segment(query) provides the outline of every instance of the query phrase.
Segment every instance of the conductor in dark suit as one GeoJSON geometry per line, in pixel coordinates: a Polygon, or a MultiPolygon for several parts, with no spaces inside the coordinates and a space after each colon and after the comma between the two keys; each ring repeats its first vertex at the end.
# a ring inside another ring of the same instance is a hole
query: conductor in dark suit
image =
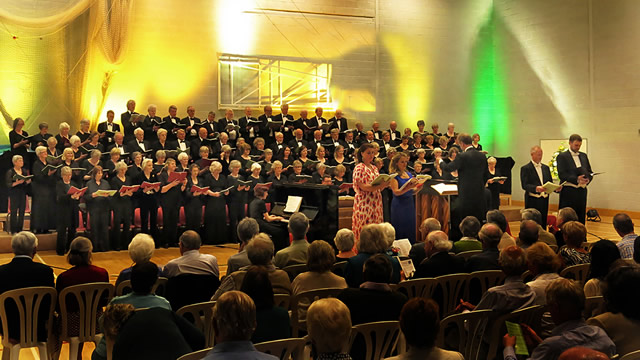
{"type": "Polygon", "coordinates": [[[546,230],[546,225],[549,201],[549,197],[542,186],[547,182],[552,182],[552,176],[549,167],[545,164],[541,163],[543,152],[539,146],[533,146],[530,152],[532,161],[521,167],[520,174],[521,184],[522,188],[525,192],[525,208],[536,208],[542,215],[542,221],[541,226],[546,230]]]}
{"type": "Polygon", "coordinates": [[[141,122],[137,122],[135,117],[132,115],[137,115],[139,114],[135,111],[136,103],[134,100],[130,99],[127,103],[127,111],[121,114],[121,125],[122,123],[125,139],[125,143],[132,140],[134,137],[133,132],[136,128],[141,126],[141,122]]]}
{"type": "Polygon", "coordinates": [[[435,231],[429,233],[424,244],[427,257],[418,266],[413,278],[432,278],[445,275],[460,273],[464,273],[464,259],[460,257],[450,255],[449,251],[452,245],[448,238],[447,234],[442,231],[435,231]]]}
{"type": "Polygon", "coordinates": [[[114,138],[107,135],[106,133],[107,131],[115,133],[120,132],[120,128],[119,124],[114,123],[114,111],[108,109],[107,114],[107,121],[99,123],[97,130],[101,137],[101,141],[105,149],[107,149],[114,142],[114,138]]]}
{"type": "MultiPolygon", "coordinates": [[[[34,234],[25,230],[14,235],[11,240],[11,244],[14,257],[10,263],[0,266],[0,294],[12,290],[36,286],[54,287],[54,280],[53,271],[49,266],[36,262],[32,260],[37,251],[38,240],[34,234]]],[[[9,301],[6,305],[6,310],[8,317],[9,329],[8,333],[10,339],[18,340],[20,330],[19,323],[18,310],[13,302],[9,301]]],[[[48,318],[46,315],[51,299],[45,298],[41,306],[41,312],[39,317],[38,336],[38,341],[46,341],[47,337],[47,330],[45,325],[48,318]]],[[[2,329],[2,335],[6,336],[6,329],[2,329]]]]}
{"type": "Polygon", "coordinates": [[[584,224],[586,219],[587,188],[586,187],[592,179],[592,170],[587,155],[579,151],[582,143],[581,135],[574,134],[569,137],[569,150],[561,153],[556,157],[557,163],[558,175],[561,183],[566,182],[560,193],[559,204],[559,208],[570,207],[576,211],[579,221],[584,224]]]}
{"type": "Polygon", "coordinates": [[[474,149],[472,145],[472,139],[469,134],[464,133],[459,135],[459,141],[463,151],[457,155],[456,159],[447,164],[443,161],[440,154],[436,155],[436,161],[439,161],[442,170],[449,172],[458,171],[458,197],[455,203],[452,207],[452,229],[451,240],[457,240],[461,234],[457,230],[461,219],[467,216],[474,216],[481,222],[484,220],[486,212],[486,203],[484,197],[484,193],[486,174],[488,170],[487,160],[484,154],[474,149]]]}

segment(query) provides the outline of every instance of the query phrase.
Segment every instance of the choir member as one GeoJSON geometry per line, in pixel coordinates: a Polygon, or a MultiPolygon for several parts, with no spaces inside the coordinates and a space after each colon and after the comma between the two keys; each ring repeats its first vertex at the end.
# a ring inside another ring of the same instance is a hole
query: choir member
{"type": "MultiPolygon", "coordinates": [[[[450,173],[441,168],[440,164],[441,163],[437,161],[435,162],[434,163],[434,168],[431,173],[432,179],[435,180],[453,180],[453,178],[450,173]]],[[[437,147],[434,151],[434,156],[436,157],[441,156],[442,152],[442,150],[438,148],[437,147]]]]}
{"type": "Polygon", "coordinates": [[[191,106],[187,106],[187,112],[188,116],[182,119],[181,118],[181,123],[186,126],[185,131],[187,139],[191,140],[196,138],[198,134],[198,128],[201,121],[199,118],[195,117],[195,107],[191,106]]]}
{"type": "Polygon", "coordinates": [[[447,128],[447,132],[445,133],[443,137],[445,137],[447,139],[448,143],[450,146],[454,144],[457,138],[458,133],[454,132],[455,126],[453,123],[449,123],[447,128]]]}
{"type": "MultiPolygon", "coordinates": [[[[157,140],[157,132],[160,128],[162,120],[157,114],[157,106],[153,104],[150,104],[147,109],[148,113],[144,118],[142,122],[142,128],[144,131],[144,137],[152,143],[157,140]]],[[[138,137],[134,129],[134,136],[138,137]]]]}
{"type": "Polygon", "coordinates": [[[341,164],[346,161],[344,154],[345,149],[342,145],[338,145],[335,149],[333,156],[333,158],[329,161],[328,165],[332,166],[336,166],[341,164]]]}
{"type": "MultiPolygon", "coordinates": [[[[334,171],[334,174],[333,185],[340,187],[342,184],[347,183],[349,182],[346,177],[346,173],[347,171],[345,166],[341,165],[337,165],[334,171]]],[[[342,189],[344,190],[339,190],[339,195],[353,195],[352,193],[353,189],[342,189]]]]}
{"type": "Polygon", "coordinates": [[[224,145],[221,149],[221,153],[219,157],[219,161],[222,165],[223,169],[222,174],[226,176],[229,174],[229,167],[230,163],[233,159],[231,154],[232,152],[232,148],[228,145],[224,145]]]}
{"type": "Polygon", "coordinates": [[[472,145],[476,150],[481,151],[483,150],[482,146],[480,143],[479,145],[480,137],[478,133],[476,133],[472,135],[472,145]]]}
{"type": "Polygon", "coordinates": [[[120,132],[120,125],[113,122],[114,120],[114,110],[108,110],[106,116],[107,114],[107,121],[98,124],[97,131],[100,135],[103,145],[104,149],[108,149],[107,148],[114,143],[114,138],[110,136],[107,132],[111,133],[115,133],[120,132]]]}
{"type": "Polygon", "coordinates": [[[310,153],[314,155],[315,156],[316,151],[318,147],[322,146],[322,132],[321,130],[317,130],[313,132],[313,136],[311,140],[308,143],[308,147],[310,151],[310,153]]]}
{"type": "Polygon", "coordinates": [[[57,142],[56,138],[52,136],[47,139],[47,156],[59,157],[58,156],[62,154],[61,153],[57,148],[57,142]]]}
{"type": "Polygon", "coordinates": [[[439,137],[443,135],[439,132],[439,124],[435,123],[431,125],[432,130],[431,134],[433,135],[434,139],[434,141],[438,140],[439,137]]]}
{"type": "Polygon", "coordinates": [[[321,164],[326,164],[327,162],[326,155],[326,151],[324,147],[322,146],[318,146],[315,153],[316,157],[316,161],[317,161],[321,164]]]}
{"type": "Polygon", "coordinates": [[[287,231],[277,223],[285,219],[279,216],[270,215],[267,210],[265,201],[268,195],[266,188],[256,188],[254,191],[254,199],[249,206],[249,217],[254,218],[258,223],[261,232],[269,234],[273,241],[276,252],[281,249],[285,248],[288,244],[288,240],[287,231]]]}
{"type": "Polygon", "coordinates": [[[447,152],[451,147],[449,144],[448,139],[446,136],[442,136],[438,138],[439,146],[439,147],[443,152],[447,152]]]}
{"type": "Polygon", "coordinates": [[[308,155],[308,148],[304,145],[299,148],[298,160],[299,160],[301,164],[304,164],[306,162],[311,160],[307,157],[308,155]]]}
{"type": "Polygon", "coordinates": [[[294,138],[288,142],[288,146],[294,149],[294,152],[299,152],[300,147],[305,146],[305,148],[308,144],[306,140],[304,140],[303,135],[303,130],[298,128],[294,130],[293,135],[294,133],[294,138]]]}
{"type": "Polygon", "coordinates": [[[184,209],[186,220],[186,226],[187,230],[191,230],[199,232],[202,224],[203,210],[203,204],[205,200],[204,192],[192,188],[195,186],[202,188],[207,187],[200,175],[200,166],[196,163],[192,163],[188,169],[187,184],[184,193],[185,197],[184,202],[184,209]]]}
{"type": "Polygon", "coordinates": [[[19,177],[28,176],[28,170],[24,166],[24,161],[22,155],[13,155],[12,160],[13,167],[7,171],[5,180],[8,190],[10,203],[9,232],[13,234],[20,232],[23,228],[27,192],[31,183],[31,179],[24,179],[19,177]]]}
{"type": "Polygon", "coordinates": [[[82,119],[80,122],[80,128],[78,131],[75,135],[79,137],[81,141],[81,142],[80,146],[84,146],[85,144],[89,143],[91,133],[89,129],[90,127],[90,123],[88,119],[82,119]]]}
{"type": "Polygon", "coordinates": [[[225,176],[221,174],[222,170],[222,165],[218,162],[214,160],[209,168],[209,172],[205,175],[204,185],[209,187],[206,198],[205,217],[206,221],[205,224],[206,243],[220,244],[228,241],[227,233],[226,212],[226,203],[225,196],[229,194],[229,191],[222,193],[221,191],[227,189],[227,180],[225,176]]]}
{"type": "Polygon", "coordinates": [[[432,135],[427,135],[425,139],[426,143],[424,145],[424,149],[433,151],[435,149],[434,142],[434,136],[432,135]]]}
{"type": "Polygon", "coordinates": [[[265,147],[265,141],[262,137],[258,137],[253,140],[253,146],[251,150],[250,155],[254,157],[262,157],[264,153],[265,147]]]}
{"type": "Polygon", "coordinates": [[[116,166],[116,164],[120,161],[121,157],[121,150],[115,147],[110,150],[110,157],[108,161],[104,164],[103,168],[103,172],[105,172],[104,177],[108,179],[110,179],[115,176],[116,166]]]}
{"type": "Polygon", "coordinates": [[[250,172],[247,164],[252,160],[250,155],[251,147],[249,144],[241,144],[238,148],[238,149],[241,153],[242,154],[236,158],[240,162],[242,169],[241,173],[244,175],[248,175],[249,171],[250,172]]]}
{"type": "Polygon", "coordinates": [[[214,143],[210,146],[211,150],[211,153],[212,157],[219,157],[222,150],[221,150],[224,145],[228,145],[229,143],[229,136],[225,133],[220,133],[218,136],[218,140],[213,142],[214,143]]]}
{"type": "Polygon", "coordinates": [[[82,168],[85,168],[83,179],[85,182],[90,180],[92,177],[92,170],[97,166],[101,166],[101,162],[100,160],[101,154],[100,150],[95,149],[90,152],[90,157],[82,162],[82,168]]]}
{"type": "Polygon", "coordinates": [[[179,219],[179,210],[182,199],[182,194],[186,188],[187,180],[182,181],[176,180],[169,182],[170,175],[176,170],[176,165],[175,160],[170,158],[167,161],[166,171],[161,173],[158,178],[161,183],[161,203],[163,214],[163,246],[166,248],[177,241],[177,226],[179,219]]]}
{"type": "Polygon", "coordinates": [[[272,183],[272,187],[270,189],[270,193],[272,188],[273,190],[275,185],[276,186],[277,186],[285,184],[287,182],[286,177],[282,174],[283,170],[283,165],[280,161],[276,160],[273,164],[271,170],[272,168],[272,173],[268,176],[267,181],[268,182],[272,183]]]}
{"type": "Polygon", "coordinates": [[[246,177],[246,181],[250,181],[251,183],[249,186],[247,193],[248,193],[248,198],[246,204],[250,204],[253,199],[253,190],[258,183],[263,183],[264,181],[260,175],[262,168],[258,163],[252,163],[250,170],[250,174],[246,177]]]}
{"type": "Polygon", "coordinates": [[[261,176],[264,178],[268,177],[272,170],[273,162],[273,153],[271,149],[265,149],[264,152],[264,157],[262,161],[258,162],[262,169],[261,172],[261,176]]]}
{"type": "MultiPolygon", "coordinates": [[[[74,159],[74,154],[71,148],[65,148],[63,152],[62,159],[63,166],[67,166],[70,168],[77,168],[79,167],[77,163],[74,159]]],[[[74,182],[80,184],[82,179],[82,176],[76,171],[74,171],[72,175],[74,182]]],[[[60,178],[61,176],[61,171],[60,173],[60,178]]]]}
{"type": "Polygon", "coordinates": [[[416,158],[415,156],[414,164],[417,163],[422,163],[423,165],[427,163],[425,156],[426,156],[426,152],[424,148],[419,148],[421,149],[417,149],[415,153],[416,158]]]}
{"type": "Polygon", "coordinates": [[[504,184],[505,180],[494,181],[493,178],[503,176],[496,168],[497,161],[495,157],[490,157],[487,159],[488,169],[486,186],[490,193],[490,204],[489,210],[499,209],[500,201],[500,185],[504,184]]]}
{"type": "Polygon", "coordinates": [[[135,152],[131,154],[131,159],[133,160],[131,165],[129,165],[126,175],[128,177],[134,181],[136,180],[142,171],[142,165],[143,157],[141,153],[139,152],[135,152]]]}
{"type": "Polygon", "coordinates": [[[46,147],[47,145],[47,140],[52,137],[53,137],[53,135],[48,133],[48,131],[49,125],[45,122],[39,124],[39,133],[33,136],[31,143],[31,149],[34,150],[39,146],[43,146],[46,147]]]}
{"type": "Polygon", "coordinates": [[[292,149],[285,145],[282,155],[278,160],[284,165],[282,166],[288,167],[293,162],[292,149]]]}
{"type": "Polygon", "coordinates": [[[59,124],[59,133],[55,137],[57,141],[57,147],[59,152],[62,153],[64,149],[71,146],[70,138],[69,137],[70,127],[68,123],[64,122],[63,122],[59,124]]]}
{"type": "Polygon", "coordinates": [[[178,161],[179,163],[177,167],[177,172],[183,172],[188,170],[189,166],[189,155],[186,153],[181,153],[179,154],[178,155],[178,161]]]}
{"type": "Polygon", "coordinates": [[[400,131],[397,130],[397,123],[396,121],[392,121],[389,123],[390,129],[388,130],[391,136],[391,141],[399,141],[401,137],[401,135],[400,131]]]}
{"type": "Polygon", "coordinates": [[[57,182],[56,186],[57,222],[56,230],[57,232],[56,253],[61,256],[65,254],[71,241],[75,236],[78,218],[78,204],[81,194],[77,193],[70,195],[68,193],[72,186],[78,186],[72,179],[72,172],[71,168],[67,166],[63,166],[60,171],[61,175],[61,180],[57,182]]]}
{"type": "MultiPolygon", "coordinates": [[[[140,190],[139,201],[141,225],[141,232],[151,235],[155,241],[156,247],[157,249],[160,245],[160,239],[157,235],[157,222],[158,196],[156,190],[148,188],[144,189],[141,186],[140,190]]],[[[142,170],[137,179],[136,184],[140,185],[144,182],[151,183],[157,183],[158,179],[153,170],[153,161],[150,159],[144,159],[142,162],[142,170]]]]}
{"type": "Polygon", "coordinates": [[[382,132],[380,129],[380,123],[376,121],[374,121],[374,123],[372,125],[372,132],[375,140],[381,140],[382,138],[382,132]]]}
{"type": "Polygon", "coordinates": [[[42,171],[47,164],[46,160],[47,154],[47,148],[39,145],[36,149],[36,159],[32,168],[33,179],[32,184],[32,204],[30,217],[31,227],[34,233],[39,234],[48,233],[49,229],[55,227],[55,194],[56,176],[55,178],[56,169],[50,169],[46,171],[42,171]]]}
{"type": "Polygon", "coordinates": [[[165,169],[166,163],[165,164],[166,158],[166,154],[164,150],[158,150],[155,154],[156,161],[153,166],[154,170],[154,174],[155,172],[157,176],[158,175],[165,169]]]}
{"type": "Polygon", "coordinates": [[[147,140],[145,140],[146,132],[141,128],[135,128],[134,133],[135,139],[129,142],[125,148],[126,152],[132,153],[133,152],[138,151],[146,154],[152,151],[151,143],[147,140]]]}
{"type": "MultiPolygon", "coordinates": [[[[328,123],[328,120],[323,117],[323,108],[321,107],[317,107],[314,112],[315,112],[315,116],[310,119],[311,124],[316,126],[320,129],[322,125],[328,123]]],[[[321,130],[322,132],[323,137],[327,135],[324,130],[321,130]]]]}
{"type": "Polygon", "coordinates": [[[14,155],[18,155],[22,156],[24,162],[27,157],[29,146],[28,133],[24,130],[23,130],[25,123],[23,119],[18,117],[13,122],[13,130],[9,132],[9,137],[11,149],[11,153],[14,155]]]}
{"type": "Polygon", "coordinates": [[[84,145],[84,148],[89,151],[93,150],[95,149],[101,151],[99,152],[104,152],[104,146],[99,142],[100,138],[100,134],[98,132],[94,131],[95,132],[91,132],[88,141],[88,143],[84,145]]]}
{"type": "Polygon", "coordinates": [[[316,171],[313,173],[312,178],[312,183],[317,184],[321,184],[326,170],[326,165],[321,163],[318,163],[316,167],[316,171]]]}
{"type": "Polygon", "coordinates": [[[199,153],[202,146],[208,146],[208,142],[206,141],[207,137],[207,129],[203,127],[198,129],[197,137],[192,140],[190,146],[191,156],[193,161],[200,159],[199,153]]]}
{"type": "Polygon", "coordinates": [[[81,144],[81,139],[77,135],[73,135],[70,139],[71,147],[70,147],[73,152],[74,156],[74,160],[79,162],[80,163],[89,155],[86,153],[80,148],[81,144]]]}
{"type": "Polygon", "coordinates": [[[176,147],[173,142],[167,140],[168,132],[166,129],[162,128],[158,130],[157,135],[158,140],[154,143],[153,143],[151,147],[152,149],[152,154],[154,154],[159,150],[174,150],[176,147]]]}
{"type": "Polygon", "coordinates": [[[418,120],[417,123],[418,129],[417,131],[413,133],[413,135],[418,134],[422,136],[423,138],[428,134],[424,131],[425,125],[425,124],[424,120],[418,120]]]}
{"type": "Polygon", "coordinates": [[[101,165],[96,165],[90,173],[91,178],[87,183],[87,190],[85,194],[85,199],[89,213],[91,230],[91,235],[94,248],[95,251],[109,251],[109,233],[110,209],[109,196],[105,194],[100,196],[97,192],[99,190],[111,190],[109,183],[103,177],[103,171],[101,165]]]}
{"type": "Polygon", "coordinates": [[[418,134],[414,134],[413,137],[413,141],[412,145],[413,149],[419,149],[423,148],[423,146],[422,142],[423,138],[422,135],[418,134]]]}
{"type": "Polygon", "coordinates": [[[288,182],[291,183],[303,183],[307,182],[307,179],[298,179],[297,176],[299,176],[304,175],[302,171],[303,166],[300,160],[297,160],[293,162],[293,171],[291,175],[289,175],[288,182]]]}
{"type": "Polygon", "coordinates": [[[206,146],[201,146],[200,149],[199,153],[200,155],[200,159],[194,162],[199,166],[200,170],[200,174],[198,175],[202,176],[209,171],[208,170],[211,160],[209,157],[210,149],[206,146]]]}
{"type": "Polygon", "coordinates": [[[127,101],[126,108],[127,106],[127,111],[121,114],[121,122],[123,126],[124,136],[124,141],[128,142],[134,139],[134,130],[142,125],[141,120],[145,117],[138,117],[139,114],[135,111],[136,103],[133,99],[127,101]]]}
{"type": "Polygon", "coordinates": [[[293,132],[296,128],[295,121],[293,124],[291,123],[294,119],[292,115],[288,114],[289,106],[288,104],[283,104],[281,107],[281,114],[279,114],[274,117],[274,121],[280,121],[283,123],[282,130],[284,137],[284,142],[289,142],[294,137],[293,132]]]}
{"type": "Polygon", "coordinates": [[[169,115],[163,118],[164,123],[162,125],[162,129],[166,130],[168,134],[168,138],[171,140],[175,140],[176,136],[174,131],[178,126],[181,122],[180,118],[177,117],[177,107],[174,105],[170,105],[168,109],[169,115]]]}
{"type": "Polygon", "coordinates": [[[331,123],[331,129],[336,128],[337,128],[339,132],[343,132],[347,130],[348,130],[348,124],[347,117],[346,119],[343,115],[343,111],[341,109],[337,109],[333,118],[329,119],[329,123],[331,123]]]}
{"type": "Polygon", "coordinates": [[[176,133],[177,140],[176,141],[176,149],[181,151],[186,153],[189,149],[189,144],[186,139],[186,133],[184,129],[178,129],[176,133]]]}
{"type": "Polygon", "coordinates": [[[593,173],[586,153],[580,151],[582,141],[582,137],[577,134],[572,134],[569,139],[569,150],[560,153],[557,157],[557,163],[558,175],[561,183],[566,182],[560,193],[559,208],[569,207],[575,210],[580,222],[584,224],[586,217],[587,191],[587,185],[593,180],[593,173]]]}
{"type": "MultiPolygon", "coordinates": [[[[250,124],[249,121],[253,121],[257,122],[257,119],[254,117],[252,117],[252,110],[250,107],[246,107],[244,111],[246,115],[238,120],[240,128],[240,132],[241,136],[250,141],[256,138],[258,135],[257,127],[250,124]]],[[[258,123],[253,123],[256,124],[258,123]]]]}
{"type": "Polygon", "coordinates": [[[410,137],[407,135],[403,135],[401,138],[401,143],[396,147],[400,152],[409,151],[412,149],[410,143],[409,145],[410,137]]]}
{"type": "Polygon", "coordinates": [[[122,186],[132,186],[132,180],[126,176],[127,166],[124,161],[119,161],[115,167],[115,176],[111,177],[110,184],[111,188],[118,191],[112,198],[113,217],[112,242],[111,250],[118,250],[127,248],[130,240],[130,231],[132,215],[132,198],[133,192],[132,190],[121,192],[122,186]]]}
{"type": "Polygon", "coordinates": [[[114,143],[110,145],[109,146],[106,150],[108,152],[115,148],[119,151],[121,155],[127,154],[126,153],[124,142],[124,135],[121,133],[116,133],[114,136],[114,143]]]}
{"type": "MultiPolygon", "coordinates": [[[[234,113],[230,108],[225,111],[225,118],[221,119],[217,124],[218,128],[217,132],[221,134],[224,133],[228,135],[229,139],[234,144],[239,136],[237,129],[238,122],[233,119],[234,113]]],[[[215,137],[215,135],[210,134],[210,138],[215,137]]],[[[214,117],[215,119],[215,112],[214,117]]]]}
{"type": "MultiPolygon", "coordinates": [[[[541,212],[541,225],[543,229],[547,229],[547,218],[549,206],[549,197],[542,186],[546,183],[553,181],[549,166],[541,162],[543,153],[540,146],[535,146],[530,149],[531,161],[521,167],[520,174],[521,186],[525,193],[525,209],[534,208],[541,212]]],[[[560,192],[562,188],[555,191],[560,192]]]]}
{"type": "Polygon", "coordinates": [[[229,167],[230,173],[227,177],[226,188],[233,187],[226,198],[229,214],[230,225],[229,228],[231,237],[234,243],[238,242],[237,234],[236,232],[238,223],[245,217],[245,207],[247,195],[247,189],[250,187],[239,184],[239,182],[244,180],[240,173],[241,163],[237,160],[231,160],[229,167]]]}

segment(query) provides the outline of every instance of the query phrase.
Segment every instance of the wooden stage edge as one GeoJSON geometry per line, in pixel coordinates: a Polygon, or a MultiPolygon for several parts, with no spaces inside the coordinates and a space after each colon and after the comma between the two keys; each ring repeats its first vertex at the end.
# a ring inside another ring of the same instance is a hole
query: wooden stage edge
{"type": "MultiPolygon", "coordinates": [[[[589,207],[587,203],[587,209],[596,209],[601,217],[604,216],[608,216],[612,217],[619,213],[625,213],[634,219],[640,219],[640,211],[631,211],[614,209],[600,208],[590,206],[589,207]]],[[[511,205],[517,206],[524,207],[524,201],[518,200],[513,200],[511,205]]],[[[549,210],[553,212],[558,212],[558,204],[550,204],[549,210]]]]}

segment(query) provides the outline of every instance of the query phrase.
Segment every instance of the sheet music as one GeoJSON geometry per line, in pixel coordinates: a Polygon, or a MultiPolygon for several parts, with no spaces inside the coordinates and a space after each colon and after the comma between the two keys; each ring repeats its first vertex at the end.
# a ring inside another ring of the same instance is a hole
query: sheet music
{"type": "Polygon", "coordinates": [[[287,202],[283,211],[286,213],[294,213],[298,211],[300,209],[303,198],[299,196],[288,196],[287,202]]]}

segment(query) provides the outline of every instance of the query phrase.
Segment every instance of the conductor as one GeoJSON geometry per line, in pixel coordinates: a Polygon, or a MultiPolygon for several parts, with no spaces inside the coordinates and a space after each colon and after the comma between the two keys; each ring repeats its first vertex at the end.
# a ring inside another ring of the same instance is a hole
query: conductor
{"type": "Polygon", "coordinates": [[[535,146],[530,149],[531,161],[525,165],[521,167],[520,174],[521,184],[522,188],[525,192],[525,208],[534,208],[541,212],[542,218],[541,226],[546,229],[547,218],[549,203],[549,196],[542,187],[545,183],[553,181],[549,166],[545,164],[541,163],[543,152],[540,146],[535,146]]]}
{"type": "Polygon", "coordinates": [[[556,158],[557,162],[558,176],[561,183],[566,182],[561,190],[559,200],[559,208],[570,207],[575,210],[579,221],[584,224],[586,219],[587,186],[592,179],[592,170],[586,153],[580,151],[582,140],[581,136],[577,134],[572,134],[569,138],[569,150],[561,153],[556,158]]]}

